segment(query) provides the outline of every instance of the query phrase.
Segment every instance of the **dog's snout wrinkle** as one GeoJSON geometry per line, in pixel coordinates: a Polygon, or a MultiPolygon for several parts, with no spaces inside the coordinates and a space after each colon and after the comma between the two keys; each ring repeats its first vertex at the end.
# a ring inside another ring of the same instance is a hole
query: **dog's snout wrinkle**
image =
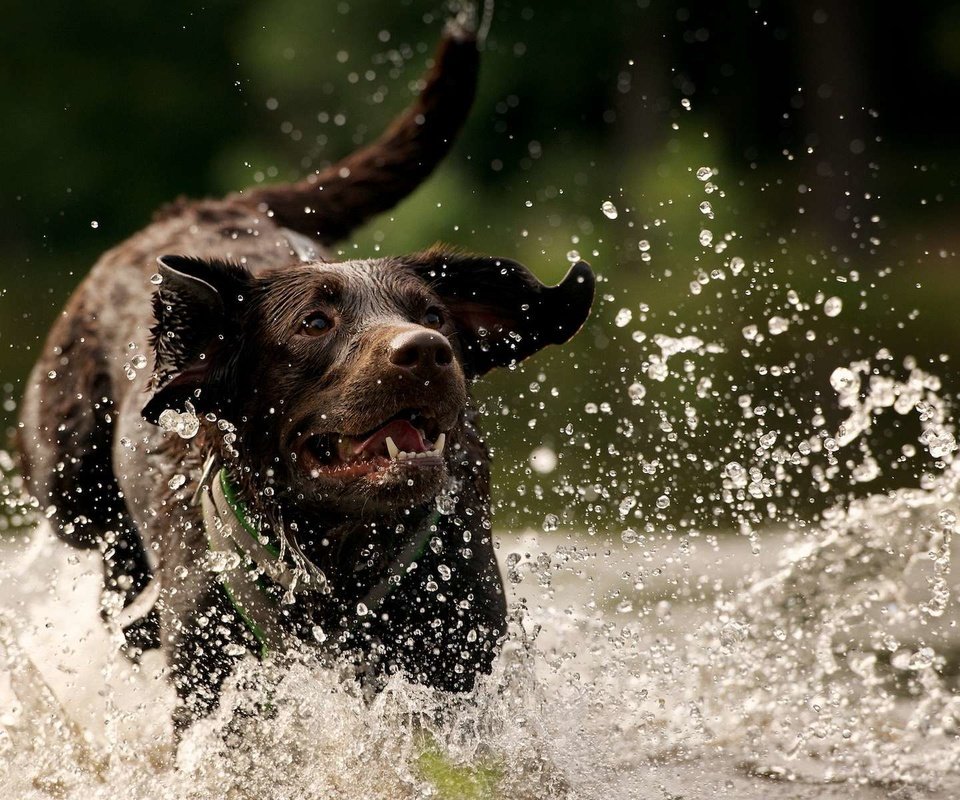
{"type": "Polygon", "coordinates": [[[442,334],[426,329],[404,331],[394,336],[389,345],[389,360],[394,365],[418,374],[427,374],[439,372],[449,368],[453,361],[453,350],[448,340],[442,334]]]}

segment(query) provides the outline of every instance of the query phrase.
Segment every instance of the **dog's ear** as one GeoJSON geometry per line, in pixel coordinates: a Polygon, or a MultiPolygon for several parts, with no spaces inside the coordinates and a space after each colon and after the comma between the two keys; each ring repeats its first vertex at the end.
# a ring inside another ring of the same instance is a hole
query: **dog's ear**
{"type": "Polygon", "coordinates": [[[465,368],[471,376],[480,376],[493,368],[521,361],[548,345],[565,343],[580,329],[588,317],[594,296],[595,278],[589,265],[582,261],[575,263],[561,282],[553,287],[544,285],[523,265],[507,259],[461,254],[434,250],[412,257],[411,267],[441,297],[453,316],[465,368]]]}
{"type": "Polygon", "coordinates": [[[155,324],[151,331],[155,362],[152,381],[153,395],[142,411],[143,417],[154,424],[165,409],[183,410],[188,400],[199,410],[210,410],[220,395],[229,396],[232,364],[238,347],[243,315],[253,278],[243,267],[223,262],[168,255],[158,258],[160,284],[153,298],[155,324]]]}

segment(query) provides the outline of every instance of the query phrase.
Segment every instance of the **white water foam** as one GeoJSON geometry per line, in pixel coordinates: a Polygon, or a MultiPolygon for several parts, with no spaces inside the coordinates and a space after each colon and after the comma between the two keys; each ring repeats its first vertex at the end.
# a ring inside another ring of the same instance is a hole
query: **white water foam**
{"type": "Polygon", "coordinates": [[[956,790],[960,704],[945,673],[959,651],[955,582],[950,580],[957,477],[952,470],[930,488],[869,498],[827,515],[821,527],[782,541],[789,561],[778,571],[733,594],[747,552],[701,541],[685,552],[671,542],[644,543],[639,554],[659,580],[631,596],[621,576],[637,559],[636,544],[585,548],[566,536],[515,541],[522,555],[514,570],[541,578],[519,582],[532,608],[517,611],[510,640],[496,670],[471,697],[459,700],[395,679],[376,697],[364,698],[353,683],[301,653],[282,663],[247,663],[230,683],[218,713],[191,729],[175,755],[168,722],[173,700],[157,658],[137,670],[113,653],[115,644],[97,617],[99,576],[95,558],[78,557],[41,526],[4,551],[2,641],[6,664],[2,712],[3,796],[21,798],[202,798],[605,797],[791,797],[803,787],[880,797],[893,786],[956,790]],[[718,562],[691,581],[690,565],[714,559],[718,562]]]}

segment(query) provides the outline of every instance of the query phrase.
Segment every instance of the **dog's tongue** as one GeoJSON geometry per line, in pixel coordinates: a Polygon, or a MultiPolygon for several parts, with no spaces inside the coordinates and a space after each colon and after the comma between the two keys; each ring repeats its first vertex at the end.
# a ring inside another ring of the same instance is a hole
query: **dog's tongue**
{"type": "Polygon", "coordinates": [[[423,452],[427,449],[421,433],[409,422],[405,420],[394,420],[384,426],[355,448],[355,455],[363,453],[378,454],[386,452],[386,438],[391,437],[399,450],[410,452],[423,452]]]}

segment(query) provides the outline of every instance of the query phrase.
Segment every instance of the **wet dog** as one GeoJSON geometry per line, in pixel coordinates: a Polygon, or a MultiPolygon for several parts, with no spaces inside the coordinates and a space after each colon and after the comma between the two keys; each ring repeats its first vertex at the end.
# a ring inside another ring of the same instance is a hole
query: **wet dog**
{"type": "Polygon", "coordinates": [[[54,326],[28,384],[19,430],[23,472],[33,493],[52,514],[59,537],[77,547],[99,549],[104,559],[107,620],[124,630],[131,655],[151,646],[165,649],[179,696],[181,726],[215,706],[221,682],[244,653],[278,651],[295,641],[314,642],[353,661],[371,679],[401,670],[414,680],[452,691],[468,690],[491,663],[505,629],[505,600],[490,533],[488,456],[470,402],[469,385],[485,373],[566,341],[585,323],[595,283],[588,265],[576,263],[559,286],[547,287],[516,262],[434,248],[408,256],[333,263],[322,249],[411,192],[444,156],[468,113],[479,67],[475,36],[467,27],[450,22],[420,96],[377,141],[298,184],[254,189],[222,200],[180,201],[162,210],[150,226],[105,254],[78,288],[54,326]]]}

